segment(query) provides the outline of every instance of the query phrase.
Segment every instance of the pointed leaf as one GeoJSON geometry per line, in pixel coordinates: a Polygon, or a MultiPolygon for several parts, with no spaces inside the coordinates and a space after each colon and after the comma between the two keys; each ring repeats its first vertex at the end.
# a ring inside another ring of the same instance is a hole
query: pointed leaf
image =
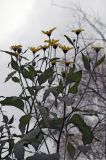
{"type": "Polygon", "coordinates": [[[71,93],[76,94],[78,91],[78,85],[80,84],[76,83],[71,87],[69,89],[69,93],[71,93]]]}
{"type": "Polygon", "coordinates": [[[75,72],[69,76],[71,76],[71,81],[74,82],[78,82],[78,84],[81,80],[82,76],[82,71],[79,71],[75,72]]]}
{"type": "Polygon", "coordinates": [[[91,70],[90,62],[88,58],[88,57],[83,54],[82,55],[82,59],[85,69],[89,71],[91,70]]]}
{"type": "Polygon", "coordinates": [[[34,79],[34,75],[32,71],[30,70],[28,70],[24,68],[24,70],[22,72],[23,77],[31,80],[32,82],[34,79]]]}
{"type": "Polygon", "coordinates": [[[18,97],[14,97],[16,96],[12,97],[6,97],[4,100],[0,101],[0,103],[4,106],[9,105],[10,106],[14,106],[23,111],[24,109],[24,102],[18,97]]]}
{"type": "Polygon", "coordinates": [[[9,121],[9,122],[7,123],[12,124],[14,120],[14,114],[9,121]]]}
{"type": "Polygon", "coordinates": [[[46,128],[53,129],[60,130],[62,125],[63,119],[61,118],[55,118],[57,119],[53,118],[48,118],[47,121],[46,121],[42,119],[40,122],[40,124],[42,128],[46,128]]]}
{"type": "Polygon", "coordinates": [[[57,94],[62,93],[64,88],[63,84],[61,79],[60,78],[59,84],[56,88],[57,94]]]}
{"type": "Polygon", "coordinates": [[[17,142],[14,147],[14,152],[15,156],[17,159],[18,160],[24,160],[24,151],[25,153],[24,147],[22,142],[17,142]]]}
{"type": "MultiPolygon", "coordinates": [[[[9,139],[9,154],[10,156],[13,150],[14,144],[14,139],[9,139]]],[[[7,160],[7,159],[6,158],[6,160],[7,160]]]]}
{"type": "Polygon", "coordinates": [[[68,143],[67,148],[67,150],[71,158],[74,159],[75,153],[75,147],[70,143],[68,143]]]}
{"type": "Polygon", "coordinates": [[[19,67],[17,61],[15,61],[12,57],[11,59],[11,67],[15,70],[17,71],[18,69],[19,71],[19,67]]]}
{"type": "Polygon", "coordinates": [[[14,83],[19,83],[20,82],[19,77],[18,79],[15,75],[13,78],[12,76],[12,81],[16,82],[14,83]]]}
{"type": "Polygon", "coordinates": [[[73,105],[72,104],[76,101],[74,99],[66,96],[64,97],[58,97],[58,98],[61,102],[65,102],[67,106],[73,105]]]}
{"type": "Polygon", "coordinates": [[[31,118],[31,115],[29,114],[25,114],[27,115],[22,116],[19,121],[20,121],[19,126],[19,128],[22,134],[23,132],[24,134],[26,126],[29,122],[31,118]]]}
{"type": "Polygon", "coordinates": [[[9,54],[9,55],[17,57],[14,52],[4,51],[5,50],[0,50],[2,52],[9,54]]]}
{"type": "Polygon", "coordinates": [[[38,79],[39,85],[43,84],[44,83],[48,80],[53,77],[53,73],[54,73],[53,67],[48,68],[46,71],[43,71],[45,72],[41,74],[38,79]]]}
{"type": "Polygon", "coordinates": [[[74,46],[74,44],[72,40],[66,35],[64,35],[65,37],[72,46],[74,46]]]}
{"type": "Polygon", "coordinates": [[[55,153],[50,155],[48,155],[44,153],[39,153],[41,154],[36,153],[36,154],[32,156],[27,158],[26,160],[59,160],[59,154],[55,153]]]}
{"type": "Polygon", "coordinates": [[[17,71],[12,71],[14,72],[9,73],[5,80],[6,83],[9,79],[13,78],[12,77],[16,72],[17,71]]]}
{"type": "Polygon", "coordinates": [[[97,61],[95,65],[96,67],[102,64],[103,63],[105,59],[105,55],[97,61]]]}
{"type": "Polygon", "coordinates": [[[77,128],[78,126],[78,128],[82,134],[82,140],[84,144],[88,144],[91,143],[94,137],[93,133],[90,126],[87,125],[84,121],[82,117],[78,114],[74,114],[69,121],[69,123],[73,123],[77,128]]]}
{"type": "Polygon", "coordinates": [[[7,125],[8,121],[8,117],[5,115],[3,115],[3,120],[7,125]]]}

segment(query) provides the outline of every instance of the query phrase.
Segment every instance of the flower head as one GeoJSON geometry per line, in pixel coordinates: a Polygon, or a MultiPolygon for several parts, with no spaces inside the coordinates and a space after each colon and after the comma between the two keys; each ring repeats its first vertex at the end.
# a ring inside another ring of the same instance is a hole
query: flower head
{"type": "Polygon", "coordinates": [[[15,52],[17,56],[21,53],[22,49],[22,45],[14,45],[9,48],[15,52]]]}
{"type": "Polygon", "coordinates": [[[43,42],[49,43],[49,45],[53,46],[58,45],[59,40],[51,39],[50,40],[46,40],[43,42]]]}
{"type": "Polygon", "coordinates": [[[85,30],[81,28],[76,28],[78,29],[73,29],[72,32],[76,33],[78,35],[83,31],[85,30]]]}
{"type": "Polygon", "coordinates": [[[52,60],[51,63],[53,67],[56,63],[56,60],[52,60]]]}
{"type": "Polygon", "coordinates": [[[62,60],[61,63],[66,65],[67,67],[72,64],[74,64],[74,62],[70,61],[65,60],[67,61],[62,60]]]}
{"type": "Polygon", "coordinates": [[[40,50],[42,49],[39,47],[35,48],[37,47],[29,47],[29,48],[33,53],[34,54],[40,50]]]}
{"type": "Polygon", "coordinates": [[[103,47],[99,45],[95,45],[91,47],[98,53],[102,48],[103,50],[103,47]]]}
{"type": "Polygon", "coordinates": [[[65,45],[61,45],[60,43],[59,48],[61,48],[64,53],[66,53],[70,50],[74,48],[73,47],[69,47],[65,45]]]}
{"type": "Polygon", "coordinates": [[[58,49],[56,48],[60,45],[57,43],[53,45],[53,48],[56,49],[58,49]]]}
{"type": "Polygon", "coordinates": [[[44,45],[42,46],[41,44],[40,48],[44,51],[49,48],[50,45],[48,44],[49,45],[44,45]]]}
{"type": "Polygon", "coordinates": [[[73,64],[75,63],[71,61],[67,61],[63,63],[67,66],[68,66],[72,64],[73,64]]]}
{"type": "Polygon", "coordinates": [[[56,27],[53,28],[47,31],[43,31],[42,29],[42,33],[50,37],[52,33],[56,28],[56,27]]]}

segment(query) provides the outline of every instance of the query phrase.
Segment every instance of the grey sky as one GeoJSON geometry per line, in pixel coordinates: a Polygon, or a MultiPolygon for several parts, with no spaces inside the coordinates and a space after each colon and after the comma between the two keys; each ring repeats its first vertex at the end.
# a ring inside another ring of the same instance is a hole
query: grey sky
{"type": "MultiPolygon", "coordinates": [[[[21,43],[23,46],[28,47],[31,45],[38,45],[42,40],[42,38],[46,38],[41,34],[41,30],[43,29],[45,30],[56,26],[58,28],[57,32],[59,32],[54,36],[59,36],[61,37],[63,32],[65,31],[67,25],[71,25],[69,23],[73,17],[71,17],[71,14],[69,10],[61,8],[56,7],[55,5],[51,5],[51,0],[0,0],[0,49],[7,49],[13,44],[21,43]]],[[[3,83],[6,76],[8,72],[7,65],[9,61],[9,56],[3,53],[0,53],[0,96],[3,95],[14,95],[14,93],[18,94],[18,89],[12,82],[11,86],[10,83],[5,84],[3,83]]],[[[89,14],[94,14],[98,15],[106,21],[105,18],[106,12],[105,8],[106,4],[106,0],[79,0],[83,9],[89,12],[91,13],[89,14]]],[[[79,1],[77,0],[54,0],[54,3],[61,4],[65,6],[70,6],[71,4],[70,3],[74,1],[74,3],[79,1]]]]}
{"type": "MultiPolygon", "coordinates": [[[[40,38],[40,33],[41,29],[45,29],[56,26],[58,27],[60,32],[68,23],[69,19],[69,16],[71,20],[71,12],[69,15],[69,12],[65,9],[59,8],[55,6],[51,5],[51,0],[0,0],[0,27],[0,48],[8,47],[13,43],[23,43],[23,45],[29,45],[37,43],[40,38]]],[[[91,11],[90,13],[94,14],[94,12],[99,15],[104,18],[106,14],[106,11],[104,6],[106,5],[106,1],[104,0],[79,0],[84,10],[91,11]]],[[[78,0],[53,0],[54,2],[55,3],[60,4],[66,6],[71,6],[71,4],[69,3],[78,2],[78,0]]]]}
{"type": "MultiPolygon", "coordinates": [[[[62,8],[56,7],[55,5],[51,5],[52,1],[55,3],[65,6],[67,6],[71,7],[71,3],[76,3],[80,2],[81,5],[83,9],[92,15],[93,14],[98,15],[100,18],[105,20],[106,11],[105,8],[106,4],[106,0],[4,0],[0,0],[0,49],[9,49],[9,47],[13,44],[21,43],[23,46],[28,47],[32,45],[39,45],[42,41],[42,39],[46,37],[40,33],[43,28],[45,30],[56,26],[58,28],[57,30],[57,34],[55,34],[56,39],[59,35],[59,39],[68,27],[66,26],[70,26],[73,18],[71,14],[70,10],[62,8]]],[[[9,56],[3,53],[0,53],[1,54],[0,61],[0,72],[1,77],[0,84],[0,88],[1,92],[0,95],[3,94],[12,94],[13,90],[7,89],[7,86],[3,84],[4,79],[7,73],[7,64],[9,61],[9,56]]]]}

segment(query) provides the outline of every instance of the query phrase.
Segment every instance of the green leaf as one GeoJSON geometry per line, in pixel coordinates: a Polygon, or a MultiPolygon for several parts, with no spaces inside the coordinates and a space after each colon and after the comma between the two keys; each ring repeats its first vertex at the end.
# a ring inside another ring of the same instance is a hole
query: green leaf
{"type": "Polygon", "coordinates": [[[14,146],[14,152],[15,156],[17,159],[18,160],[24,160],[24,152],[25,152],[23,143],[21,141],[17,142],[14,146]]]}
{"type": "Polygon", "coordinates": [[[51,87],[51,85],[55,79],[55,76],[48,79],[49,86],[50,85],[51,87]]]}
{"type": "Polygon", "coordinates": [[[61,101],[59,102],[65,102],[67,106],[73,105],[72,104],[76,101],[74,99],[66,96],[64,97],[59,97],[57,98],[61,101]]]}
{"type": "Polygon", "coordinates": [[[42,128],[46,128],[53,129],[60,130],[62,125],[63,119],[61,118],[48,118],[46,122],[43,118],[40,122],[42,128]]]}
{"type": "Polygon", "coordinates": [[[29,114],[25,114],[27,115],[22,116],[19,121],[20,121],[19,126],[19,128],[22,134],[23,132],[24,134],[26,126],[29,122],[31,118],[31,115],[29,114]]]}
{"type": "Polygon", "coordinates": [[[63,84],[61,79],[60,78],[59,84],[56,88],[57,94],[62,93],[64,88],[63,84]]]}
{"type": "Polygon", "coordinates": [[[45,103],[46,98],[48,97],[52,90],[50,87],[49,89],[45,90],[44,94],[43,95],[43,100],[45,103]]]}
{"type": "Polygon", "coordinates": [[[51,87],[52,88],[48,88],[47,91],[46,89],[43,95],[43,100],[45,103],[46,98],[48,98],[51,92],[56,98],[57,94],[55,88],[51,87]]]}
{"type": "Polygon", "coordinates": [[[88,57],[83,54],[82,55],[82,59],[84,66],[86,70],[91,71],[90,60],[89,61],[88,57]]]}
{"type": "Polygon", "coordinates": [[[4,125],[3,125],[1,126],[0,127],[0,132],[1,134],[4,128],[4,125]]]}
{"type": "Polygon", "coordinates": [[[38,127],[28,133],[24,135],[24,136],[21,140],[24,142],[26,142],[36,139],[37,135],[40,133],[40,129],[38,127]]]}
{"type": "Polygon", "coordinates": [[[59,160],[59,154],[55,153],[50,155],[48,155],[45,153],[39,153],[41,154],[37,153],[34,155],[29,157],[28,156],[26,160],[59,160]]]}
{"type": "Polygon", "coordinates": [[[28,90],[30,94],[31,95],[35,95],[33,96],[37,95],[37,94],[40,90],[44,88],[44,86],[34,86],[30,87],[26,87],[27,90],[28,88],[28,90]]]}
{"type": "Polygon", "coordinates": [[[70,69],[69,73],[67,74],[66,81],[66,85],[71,84],[69,83],[75,82],[79,83],[81,81],[82,75],[82,71],[81,70],[76,72],[73,71],[75,70],[70,69]]]}
{"type": "Polygon", "coordinates": [[[38,110],[39,108],[40,114],[41,114],[43,118],[48,118],[49,114],[49,109],[47,107],[37,106],[38,110]]]}
{"type": "Polygon", "coordinates": [[[12,57],[11,59],[11,67],[15,70],[17,71],[18,69],[19,71],[19,67],[17,61],[15,61],[12,57]]]}
{"type": "Polygon", "coordinates": [[[78,86],[79,84],[78,83],[74,83],[74,85],[73,86],[69,88],[69,93],[76,94],[78,91],[78,86]]]}
{"type": "Polygon", "coordinates": [[[30,95],[35,95],[34,88],[32,87],[27,87],[28,91],[29,91],[30,95]]]}
{"type": "Polygon", "coordinates": [[[3,115],[3,120],[7,125],[8,121],[8,117],[5,115],[3,115]]]}
{"type": "Polygon", "coordinates": [[[66,84],[67,86],[70,82],[71,84],[71,77],[74,71],[74,70],[75,69],[71,68],[70,67],[69,72],[66,77],[66,72],[65,74],[64,72],[65,75],[63,75],[63,78],[67,77],[66,78],[66,84]]]}
{"type": "Polygon", "coordinates": [[[81,152],[85,154],[89,151],[91,150],[91,146],[89,145],[87,146],[83,145],[79,145],[78,148],[81,152]]]}
{"type": "Polygon", "coordinates": [[[43,119],[45,124],[48,126],[49,125],[48,121],[49,117],[49,111],[47,107],[37,106],[37,108],[38,108],[43,119]]]}
{"type": "Polygon", "coordinates": [[[54,73],[53,67],[51,67],[49,68],[40,75],[38,79],[39,85],[43,84],[44,83],[48,80],[53,77],[53,73],[54,73]]]}
{"type": "Polygon", "coordinates": [[[28,124],[31,118],[31,115],[29,114],[27,114],[25,115],[20,118],[20,122],[26,125],[27,124],[28,124]]]}
{"type": "Polygon", "coordinates": [[[67,150],[72,160],[73,158],[74,160],[75,152],[75,147],[70,143],[68,143],[67,148],[67,150]]]}
{"type": "MultiPolygon", "coordinates": [[[[9,154],[10,156],[13,150],[14,144],[14,139],[9,139],[9,154]]],[[[7,158],[6,160],[8,160],[7,158]]]]}
{"type": "Polygon", "coordinates": [[[92,141],[94,137],[93,133],[90,127],[84,127],[83,135],[82,136],[82,140],[84,144],[84,145],[92,143],[92,141]]]}
{"type": "Polygon", "coordinates": [[[13,78],[12,77],[16,72],[17,71],[12,71],[14,72],[9,73],[5,80],[6,83],[9,79],[13,78]]]}
{"type": "Polygon", "coordinates": [[[22,72],[23,77],[31,80],[32,81],[34,81],[34,75],[32,71],[24,68],[22,72]]]}
{"type": "MultiPolygon", "coordinates": [[[[2,140],[2,138],[1,136],[0,143],[0,155],[2,155],[2,151],[4,147],[7,142],[7,140],[2,140]]],[[[0,157],[0,159],[1,159],[1,158],[0,157]]]]}
{"type": "Polygon", "coordinates": [[[0,101],[0,103],[4,106],[8,105],[9,106],[14,106],[19,109],[23,111],[24,109],[24,102],[18,97],[12,96],[14,97],[6,97],[4,100],[0,101]]]}
{"type": "Polygon", "coordinates": [[[90,126],[87,125],[84,121],[82,117],[78,114],[74,114],[69,121],[69,123],[73,123],[77,128],[78,126],[78,128],[82,134],[82,140],[84,144],[88,144],[91,143],[94,137],[93,133],[90,126]]]}
{"type": "Polygon", "coordinates": [[[97,61],[95,65],[95,67],[99,66],[100,65],[104,62],[105,58],[105,55],[97,61]]]}
{"type": "Polygon", "coordinates": [[[7,123],[12,124],[14,120],[14,114],[9,121],[9,122],[7,123]]]}
{"type": "Polygon", "coordinates": [[[34,75],[34,76],[37,75],[37,72],[33,66],[28,66],[28,71],[29,69],[30,73],[34,75]]]}
{"type": "Polygon", "coordinates": [[[14,83],[19,83],[20,81],[20,79],[15,76],[13,78],[12,76],[12,81],[16,82],[14,83]]]}
{"type": "Polygon", "coordinates": [[[28,133],[24,135],[24,137],[20,140],[25,144],[31,144],[37,151],[37,149],[41,143],[43,139],[42,133],[41,132],[39,128],[38,127],[34,129],[28,133]]]}
{"type": "Polygon", "coordinates": [[[3,52],[9,54],[9,55],[17,57],[14,52],[4,51],[5,50],[0,50],[0,52],[3,52]]]}
{"type": "Polygon", "coordinates": [[[66,35],[64,35],[64,36],[73,47],[74,45],[74,44],[72,40],[66,35]]]}
{"type": "Polygon", "coordinates": [[[71,81],[74,82],[78,82],[78,84],[81,80],[82,76],[82,71],[76,71],[78,72],[74,72],[71,76],[70,74],[71,78],[71,81]]]}

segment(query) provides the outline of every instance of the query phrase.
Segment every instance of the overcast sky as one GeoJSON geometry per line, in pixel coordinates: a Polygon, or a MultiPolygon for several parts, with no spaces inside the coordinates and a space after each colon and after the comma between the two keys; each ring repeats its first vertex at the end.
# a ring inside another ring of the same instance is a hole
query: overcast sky
{"type": "MultiPolygon", "coordinates": [[[[73,18],[71,14],[70,10],[62,8],[56,7],[57,6],[51,4],[51,0],[0,0],[0,49],[4,49],[5,50],[9,48],[12,44],[21,44],[26,47],[28,47],[32,45],[40,44],[40,42],[44,37],[45,36],[41,34],[41,30],[43,29],[45,30],[56,26],[58,29],[58,34],[55,35],[57,39],[57,36],[62,36],[63,32],[65,32],[67,28],[67,25],[70,25],[73,18]]],[[[5,84],[3,83],[6,75],[8,71],[7,69],[7,65],[9,56],[3,53],[0,53],[0,96],[3,95],[14,95],[14,91],[17,95],[18,91],[14,85],[8,85],[9,83],[5,84]]],[[[91,13],[97,15],[103,19],[105,23],[106,21],[106,10],[105,8],[106,4],[106,0],[79,0],[81,5],[83,9],[89,13],[91,13]]],[[[54,3],[65,6],[71,6],[71,2],[76,2],[77,4],[78,0],[54,0],[54,3]]]]}
{"type": "MultiPolygon", "coordinates": [[[[28,0],[0,0],[0,48],[9,47],[11,44],[16,43],[21,43],[24,45],[29,45],[37,43],[40,38],[40,33],[41,29],[46,29],[52,27],[57,26],[60,33],[67,26],[69,21],[69,16],[71,20],[72,19],[71,15],[67,9],[61,8],[51,5],[51,1],[60,5],[67,6],[71,6],[72,1],[73,3],[78,2],[78,0],[28,0]]],[[[87,11],[92,10],[92,14],[94,14],[94,12],[102,17],[105,17],[106,13],[105,7],[106,5],[106,0],[79,0],[82,7],[87,11]]]]}

